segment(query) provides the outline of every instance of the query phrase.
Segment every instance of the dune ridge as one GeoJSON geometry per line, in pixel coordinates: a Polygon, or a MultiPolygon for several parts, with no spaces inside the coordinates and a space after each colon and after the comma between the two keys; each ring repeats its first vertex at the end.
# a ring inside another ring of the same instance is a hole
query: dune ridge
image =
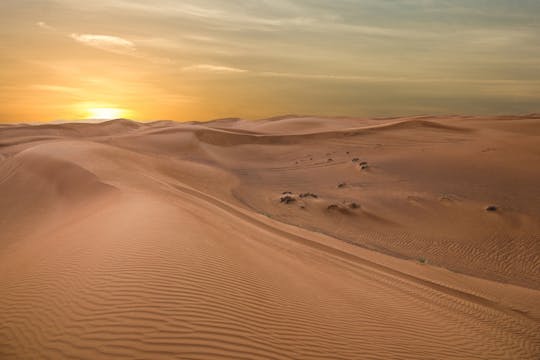
{"type": "Polygon", "coordinates": [[[540,198],[540,170],[532,165],[540,160],[538,141],[540,125],[536,116],[490,118],[453,116],[373,119],[305,117],[292,115],[254,121],[227,119],[201,123],[111,121],[97,124],[15,125],[0,127],[0,358],[5,359],[42,358],[117,359],[537,359],[540,355],[540,198]],[[496,206],[494,213],[485,210],[488,205],[496,206]]]}

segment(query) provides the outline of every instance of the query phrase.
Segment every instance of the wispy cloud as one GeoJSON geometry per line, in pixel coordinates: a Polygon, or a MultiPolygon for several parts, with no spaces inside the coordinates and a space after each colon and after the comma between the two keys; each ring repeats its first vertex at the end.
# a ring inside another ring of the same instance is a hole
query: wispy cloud
{"type": "Polygon", "coordinates": [[[54,27],[51,26],[44,22],[40,21],[36,23],[36,27],[37,26],[43,29],[50,30],[55,30],[54,27]]]}
{"type": "Polygon", "coordinates": [[[447,83],[489,85],[501,85],[524,84],[540,85],[540,80],[530,79],[517,80],[511,79],[482,79],[466,78],[444,77],[416,77],[366,76],[350,74],[317,74],[299,73],[277,72],[252,72],[252,74],[259,76],[297,79],[320,80],[353,81],[371,83],[447,83]]]}
{"type": "Polygon", "coordinates": [[[397,27],[389,27],[363,23],[353,23],[345,21],[344,16],[335,9],[327,8],[317,11],[301,2],[279,1],[275,0],[271,2],[263,1],[258,1],[252,6],[246,7],[236,2],[221,2],[211,5],[191,4],[187,1],[179,2],[168,2],[158,7],[152,4],[145,2],[121,0],[115,0],[106,2],[106,7],[115,7],[127,11],[141,12],[174,18],[181,18],[198,21],[204,23],[209,27],[235,31],[249,29],[257,31],[273,31],[288,30],[292,28],[297,29],[302,32],[335,32],[354,33],[365,36],[378,37],[394,37],[398,38],[413,37],[426,37],[431,35],[425,32],[397,27]]]}
{"type": "Polygon", "coordinates": [[[85,45],[109,52],[120,54],[133,54],[136,50],[135,44],[130,41],[120,37],[107,35],[83,34],[78,34],[74,33],[69,36],[76,41],[85,45]]]}
{"type": "Polygon", "coordinates": [[[78,88],[62,86],[57,85],[41,84],[30,85],[30,90],[44,91],[53,92],[70,93],[74,93],[80,90],[78,88]]]}
{"type": "Polygon", "coordinates": [[[232,67],[215,65],[205,64],[197,64],[189,66],[182,68],[183,71],[198,72],[223,73],[245,73],[249,70],[232,67]]]}
{"type": "Polygon", "coordinates": [[[158,7],[148,3],[120,0],[116,0],[110,4],[111,6],[123,9],[123,10],[142,11],[146,13],[151,13],[175,17],[182,16],[198,19],[221,20],[237,21],[239,20],[251,22],[261,22],[261,19],[257,17],[248,17],[242,14],[232,14],[223,7],[207,7],[190,4],[186,2],[176,2],[164,4],[158,7]]]}
{"type": "MultiPolygon", "coordinates": [[[[139,51],[134,41],[132,41],[121,37],[109,35],[87,34],[80,34],[74,33],[69,36],[74,40],[84,45],[115,54],[128,56],[141,59],[159,64],[169,64],[173,62],[170,58],[158,57],[139,51]]],[[[145,43],[154,41],[151,39],[145,43]]]]}

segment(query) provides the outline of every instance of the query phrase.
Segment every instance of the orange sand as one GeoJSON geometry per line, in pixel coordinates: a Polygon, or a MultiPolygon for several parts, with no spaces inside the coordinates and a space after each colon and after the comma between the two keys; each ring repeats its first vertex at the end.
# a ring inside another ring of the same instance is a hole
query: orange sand
{"type": "Polygon", "coordinates": [[[289,116],[251,122],[231,119],[202,123],[157,122],[144,124],[121,120],[98,124],[14,125],[0,126],[0,359],[540,359],[540,116],[519,117],[425,117],[386,119],[315,118],[289,116]],[[283,192],[291,192],[292,203],[279,202],[283,192]],[[486,212],[487,205],[497,205],[497,211],[486,212]]]}

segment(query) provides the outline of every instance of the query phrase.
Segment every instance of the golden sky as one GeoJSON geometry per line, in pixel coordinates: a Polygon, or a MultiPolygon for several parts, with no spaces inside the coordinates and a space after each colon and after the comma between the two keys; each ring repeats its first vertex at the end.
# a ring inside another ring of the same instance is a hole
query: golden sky
{"type": "Polygon", "coordinates": [[[535,0],[506,1],[498,0],[332,0],[181,0],[0,0],[0,122],[37,122],[64,119],[127,117],[139,120],[171,119],[178,120],[205,120],[224,117],[257,118],[289,113],[328,115],[377,116],[420,114],[519,114],[540,111],[540,2],[535,0]]]}

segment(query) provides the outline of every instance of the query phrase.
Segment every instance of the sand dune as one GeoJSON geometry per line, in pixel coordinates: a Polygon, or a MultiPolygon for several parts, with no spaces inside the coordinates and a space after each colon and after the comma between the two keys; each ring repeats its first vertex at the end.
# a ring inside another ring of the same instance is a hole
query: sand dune
{"type": "Polygon", "coordinates": [[[0,359],[450,359],[540,359],[540,155],[540,117],[424,117],[373,119],[303,117],[293,115],[255,121],[228,119],[203,123],[156,122],[147,124],[121,120],[96,124],[18,125],[0,126],[0,359]]]}

